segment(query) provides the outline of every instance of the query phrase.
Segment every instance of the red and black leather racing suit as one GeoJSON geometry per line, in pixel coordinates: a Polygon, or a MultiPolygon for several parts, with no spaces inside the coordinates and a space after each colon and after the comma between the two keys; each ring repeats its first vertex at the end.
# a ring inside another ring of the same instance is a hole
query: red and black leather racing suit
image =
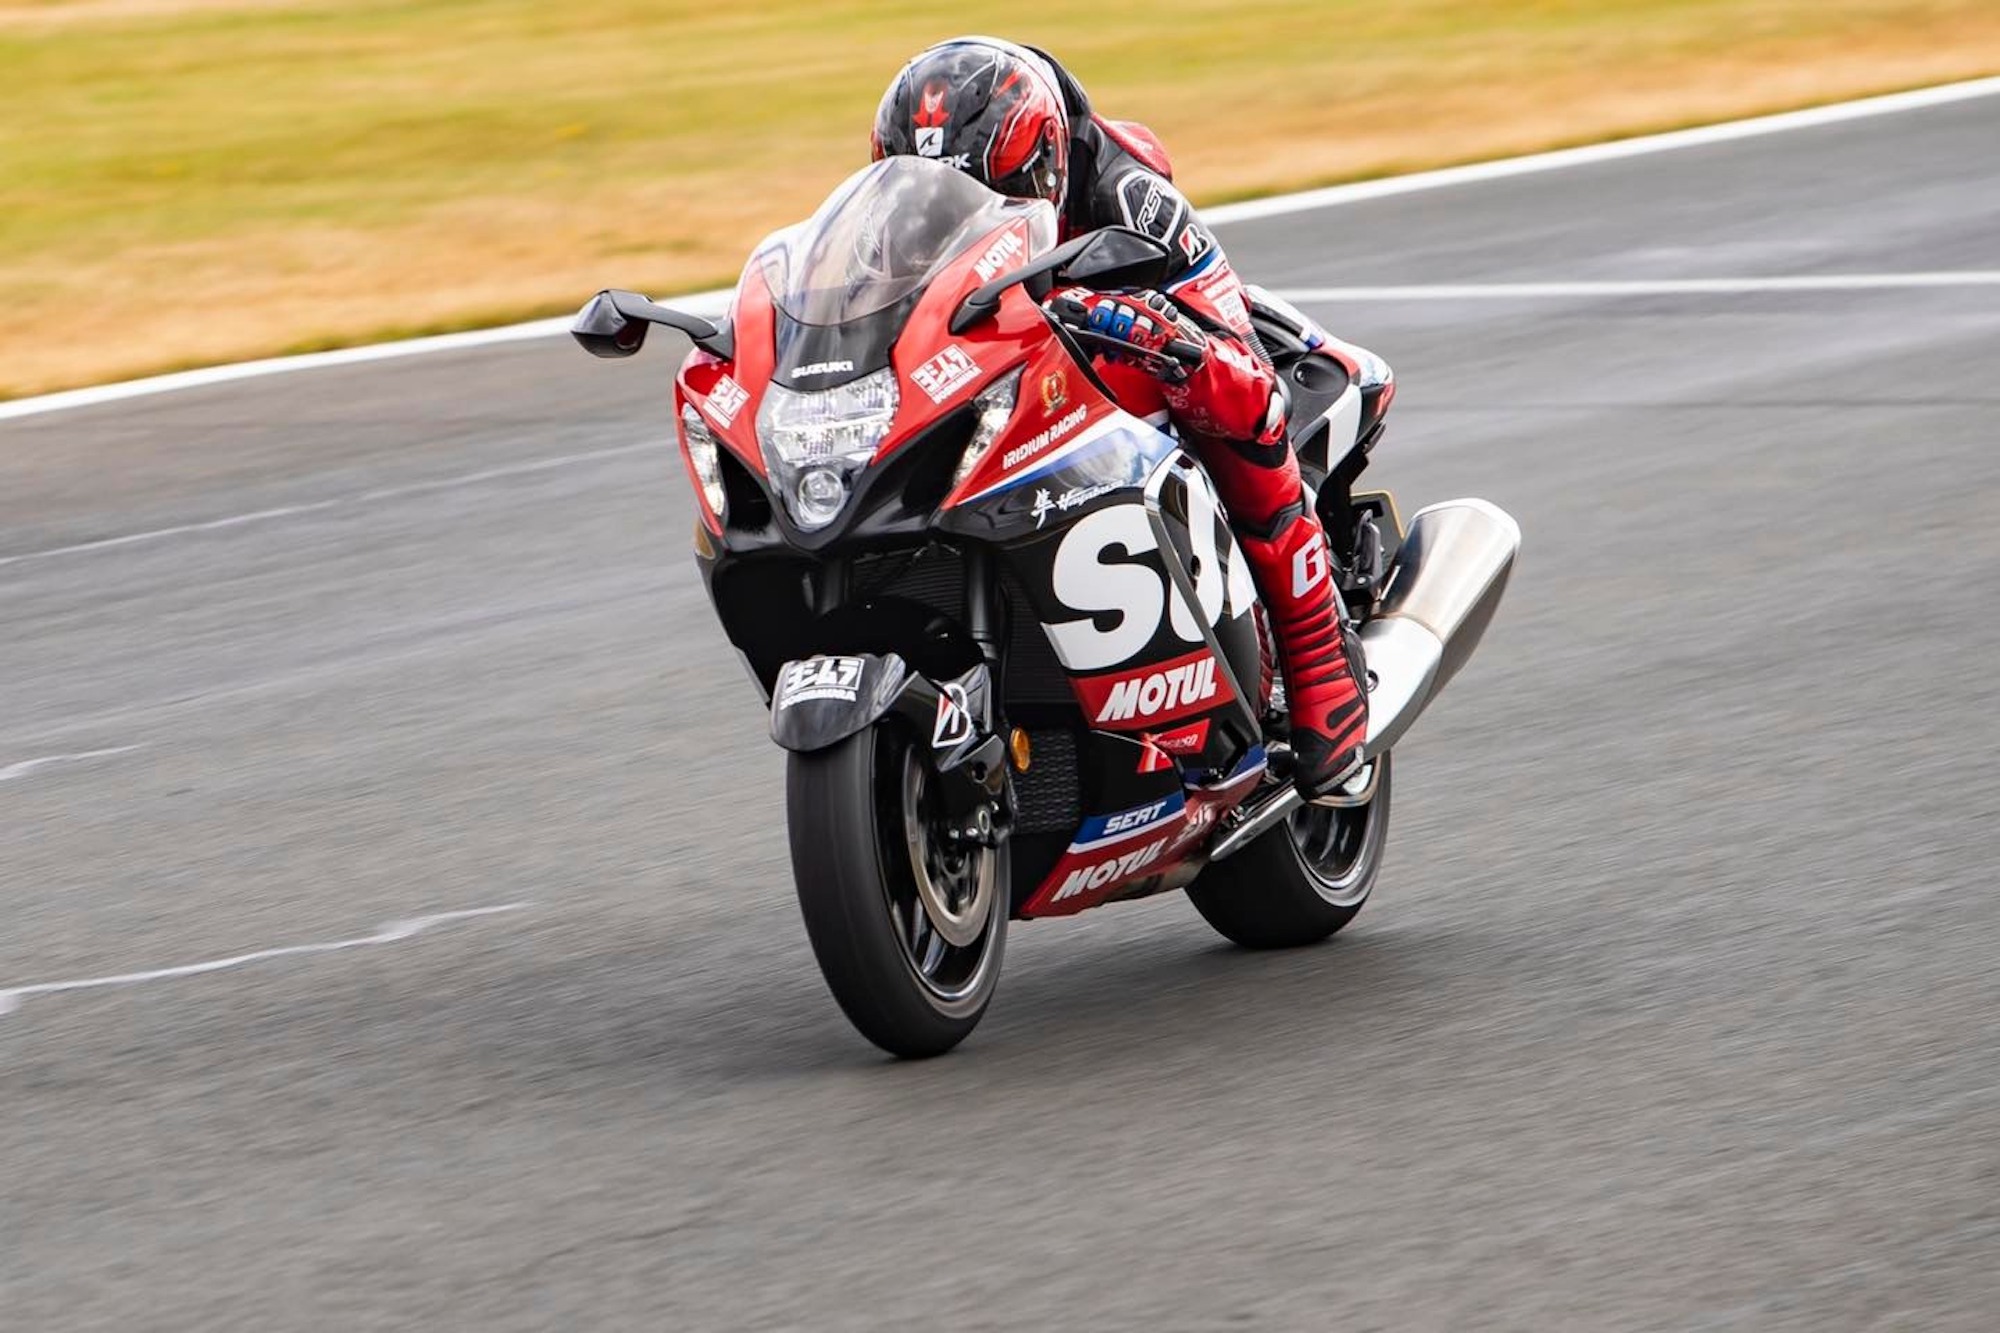
{"type": "Polygon", "coordinates": [[[1367,695],[1359,683],[1359,644],[1345,627],[1323,527],[1304,495],[1298,463],[1287,436],[1287,400],[1251,324],[1245,291],[1215,237],[1167,175],[1165,156],[1147,132],[1094,117],[1079,85],[1056,65],[1072,120],[1070,180],[1062,217],[1066,236],[1116,224],[1134,228],[1166,243],[1173,269],[1160,291],[1207,335],[1208,356],[1182,383],[1168,383],[1128,363],[1103,363],[1100,372],[1122,407],[1144,417],[1165,408],[1185,443],[1198,455],[1217,488],[1272,622],[1284,670],[1299,784],[1309,795],[1321,793],[1354,767],[1366,733],[1367,695]]]}

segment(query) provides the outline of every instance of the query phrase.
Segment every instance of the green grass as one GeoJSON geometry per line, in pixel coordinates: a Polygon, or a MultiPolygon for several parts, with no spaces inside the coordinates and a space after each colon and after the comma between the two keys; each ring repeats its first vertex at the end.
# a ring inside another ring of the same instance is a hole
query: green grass
{"type": "MultiPolygon", "coordinates": [[[[739,7],[603,0],[560,6],[541,0],[181,0],[0,3],[0,303],[0,397],[162,368],[564,309],[606,282],[664,290],[727,281],[758,235],[804,212],[863,156],[879,89],[909,52],[958,28],[996,21],[934,5],[871,3],[739,7]],[[98,312],[114,296],[124,314],[113,322],[98,312]]],[[[1990,0],[1452,0],[1099,4],[1084,18],[1067,5],[1033,0],[1010,9],[1013,34],[1063,54],[1113,113],[1148,120],[1168,141],[1196,197],[1212,201],[1979,74],[2000,69],[2000,5],[1990,0]]]]}

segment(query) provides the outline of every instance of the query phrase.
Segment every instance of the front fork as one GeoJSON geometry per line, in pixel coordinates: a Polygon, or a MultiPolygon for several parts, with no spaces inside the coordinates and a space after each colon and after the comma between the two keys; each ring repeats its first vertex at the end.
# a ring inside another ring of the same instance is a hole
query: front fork
{"type": "MultiPolygon", "coordinates": [[[[937,775],[949,818],[942,834],[950,841],[993,846],[1008,835],[1016,811],[1011,779],[1012,750],[1001,706],[1006,624],[997,564],[990,549],[973,545],[964,551],[964,621],[983,661],[970,671],[944,682],[927,679],[895,653],[813,657],[789,662],[779,671],[771,721],[774,741],[798,752],[824,748],[896,712],[920,739],[928,736],[927,760],[937,775]]],[[[834,558],[808,572],[808,600],[817,614],[828,615],[847,604],[852,590],[849,563],[834,558]]]]}
{"type": "Polygon", "coordinates": [[[994,828],[996,841],[1010,833],[1017,809],[1012,780],[1014,748],[1003,705],[1005,694],[1005,608],[1001,594],[999,570],[991,549],[981,545],[968,546],[963,554],[965,618],[968,633],[977,645],[989,676],[986,714],[979,720],[985,731],[1000,741],[1003,757],[990,800],[982,799],[977,815],[980,826],[994,828]]]}
{"type": "Polygon", "coordinates": [[[850,586],[850,566],[846,560],[836,557],[824,561],[806,573],[808,601],[816,615],[829,616],[847,603],[850,586]]]}
{"type": "Polygon", "coordinates": [[[1005,633],[1004,615],[996,564],[991,550],[983,546],[969,546],[964,553],[965,587],[965,619],[968,632],[977,645],[994,679],[995,693],[995,722],[997,726],[1003,682],[1000,675],[1003,663],[1002,647],[1005,633]]]}

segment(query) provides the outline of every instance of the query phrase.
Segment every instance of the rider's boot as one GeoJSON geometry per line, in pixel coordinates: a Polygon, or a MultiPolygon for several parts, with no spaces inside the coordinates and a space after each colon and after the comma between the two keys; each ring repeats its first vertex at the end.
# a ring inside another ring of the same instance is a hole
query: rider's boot
{"type": "Polygon", "coordinates": [[[1271,621],[1281,660],[1290,717],[1295,786],[1309,799],[1328,794],[1360,769],[1362,744],[1366,737],[1368,704],[1358,640],[1343,618],[1340,597],[1331,577],[1325,536],[1317,517],[1304,506],[1302,496],[1265,524],[1237,523],[1237,536],[1271,621]]]}
{"type": "MultiPolygon", "coordinates": [[[[1225,505],[1270,620],[1284,674],[1297,788],[1309,799],[1328,794],[1360,769],[1368,706],[1359,641],[1347,625],[1334,581],[1326,533],[1306,498],[1296,458],[1286,432],[1287,402],[1267,378],[1260,381],[1267,405],[1256,422],[1239,414],[1237,432],[1191,435],[1225,505]]],[[[1256,391],[1258,380],[1246,370],[1245,394],[1256,391]]],[[[1206,370],[1227,368],[1212,357],[1206,370]]]]}
{"type": "Polygon", "coordinates": [[[1295,786],[1309,799],[1327,795],[1361,768],[1368,705],[1358,641],[1345,624],[1324,529],[1306,498],[1295,453],[1288,438],[1289,400],[1269,366],[1236,339],[1213,337],[1206,340],[1207,356],[1181,381],[1166,384],[1163,391],[1185,438],[1198,449],[1225,505],[1277,638],[1290,714],[1295,786]]]}

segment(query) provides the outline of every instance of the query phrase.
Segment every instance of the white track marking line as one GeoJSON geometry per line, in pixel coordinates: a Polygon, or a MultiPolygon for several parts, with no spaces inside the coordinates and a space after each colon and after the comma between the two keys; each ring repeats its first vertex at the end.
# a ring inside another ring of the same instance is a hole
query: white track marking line
{"type": "MultiPolygon", "coordinates": [[[[297,371],[335,368],[435,353],[479,349],[502,344],[555,337],[568,332],[571,318],[563,317],[446,335],[366,345],[317,353],[269,358],[211,367],[0,402],[0,421],[297,371]]],[[[672,298],[675,306],[712,318],[725,313],[733,291],[723,289],[672,298]]]]}
{"type": "MultiPolygon", "coordinates": [[[[1926,109],[2000,94],[1999,76],[1665,133],[1276,196],[1201,210],[1205,222],[1222,225],[1345,205],[1375,199],[1526,175],[1926,109]]],[[[300,356],[270,358],[69,391],[0,403],[0,421],[295,371],[327,368],[557,336],[567,330],[569,320],[557,318],[428,338],[385,343],[300,356]]],[[[725,309],[731,293],[726,289],[673,297],[673,304],[713,318],[725,309]]]]}
{"type": "Polygon", "coordinates": [[[44,767],[63,764],[84,762],[95,759],[129,753],[146,748],[142,745],[124,746],[45,756],[19,762],[0,768],[0,782],[12,781],[26,776],[44,767]]]}
{"type": "Polygon", "coordinates": [[[221,530],[267,521],[362,505],[533,474],[663,448],[659,444],[641,443],[513,464],[431,480],[358,492],[353,495],[256,511],[0,557],[0,567],[146,543],[184,535],[221,530]]]}
{"type": "MultiPolygon", "coordinates": [[[[1277,294],[1299,304],[1503,300],[1637,296],[1836,292],[2000,286],[2000,269],[1889,274],[1795,275],[1764,277],[1356,286],[1282,289],[1277,294]]],[[[0,557],[0,567],[105,550],[485,483],[662,448],[650,442],[501,466],[433,480],[371,490],[347,496],[256,511],[0,557]]]]}
{"type": "Polygon", "coordinates": [[[401,941],[446,922],[524,910],[531,905],[525,901],[430,914],[386,923],[373,934],[348,939],[278,947],[197,963],[110,976],[33,984],[0,989],[0,1016],[13,1012],[25,997],[90,989],[134,985],[217,972],[277,958],[334,952],[401,941]]]}
{"type": "Polygon", "coordinates": [[[1780,293],[1846,292],[2000,286],[2000,270],[1972,270],[1887,274],[1845,274],[1763,277],[1394,285],[1284,289],[1278,294],[1296,303],[1446,301],[1780,293]]]}
{"type": "Polygon", "coordinates": [[[1792,111],[1565,149],[1289,194],[1203,210],[1204,219],[1214,224],[1250,221],[1368,200],[1542,173],[1909,112],[2000,95],[2000,77],[1987,77],[1792,111]]]}

